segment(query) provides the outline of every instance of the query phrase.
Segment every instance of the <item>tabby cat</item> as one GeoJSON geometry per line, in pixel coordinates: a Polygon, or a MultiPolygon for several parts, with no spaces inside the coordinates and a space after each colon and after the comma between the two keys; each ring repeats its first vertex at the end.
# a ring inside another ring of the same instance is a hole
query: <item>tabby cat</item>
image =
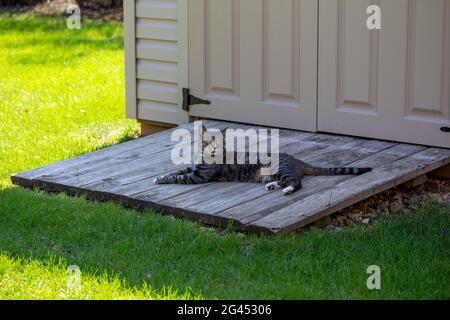
{"type": "MultiPolygon", "coordinates": [[[[247,164],[249,155],[245,155],[245,164],[199,164],[184,169],[171,174],[159,177],[153,182],[156,184],[202,184],[212,182],[238,182],[261,183],[265,183],[265,189],[269,191],[279,188],[283,188],[283,194],[288,195],[294,193],[302,188],[302,183],[301,179],[306,175],[315,176],[360,175],[371,171],[373,168],[362,168],[346,167],[326,168],[318,167],[308,164],[285,153],[279,153],[279,168],[276,174],[269,176],[265,176],[261,175],[261,169],[266,166],[262,165],[259,160],[254,164],[247,164]]],[[[215,139],[204,135],[202,143],[202,149],[205,150],[209,145],[209,150],[213,150],[211,154],[218,148],[226,149],[225,144],[219,145],[215,139]]],[[[238,154],[235,151],[234,157],[236,162],[238,154]]],[[[221,132],[225,138],[226,128],[221,132]]],[[[207,128],[203,127],[203,132],[207,132],[207,128]]],[[[225,152],[222,152],[224,156],[225,160],[225,152]]]]}

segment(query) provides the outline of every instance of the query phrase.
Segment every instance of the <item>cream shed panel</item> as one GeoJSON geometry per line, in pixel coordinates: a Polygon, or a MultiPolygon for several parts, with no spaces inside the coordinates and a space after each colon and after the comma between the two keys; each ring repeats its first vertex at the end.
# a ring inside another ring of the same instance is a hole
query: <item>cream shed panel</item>
{"type": "Polygon", "coordinates": [[[181,111],[181,88],[187,86],[187,62],[187,28],[180,28],[179,24],[187,24],[187,0],[124,0],[125,22],[125,44],[127,111],[127,117],[143,120],[149,120],[173,124],[187,123],[188,117],[187,112],[181,111]]]}
{"type": "Polygon", "coordinates": [[[187,0],[125,0],[127,115],[131,118],[174,124],[189,122],[191,116],[309,131],[319,131],[450,148],[450,0],[187,0]],[[381,30],[369,30],[366,23],[368,6],[377,5],[381,8],[381,30]],[[187,87],[191,96],[182,93],[187,87]]]}

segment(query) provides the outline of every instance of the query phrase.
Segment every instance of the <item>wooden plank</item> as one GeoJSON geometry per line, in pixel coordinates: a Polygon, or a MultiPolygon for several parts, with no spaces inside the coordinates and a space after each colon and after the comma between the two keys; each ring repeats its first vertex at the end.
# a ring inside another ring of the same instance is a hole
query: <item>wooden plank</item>
{"type": "Polygon", "coordinates": [[[144,120],[139,121],[139,122],[141,126],[141,137],[143,137],[151,135],[162,132],[163,131],[169,130],[175,127],[175,125],[171,124],[153,121],[145,120],[144,120]]]}
{"type": "MultiPolygon", "coordinates": [[[[225,185],[214,185],[205,192],[201,191],[196,194],[189,193],[185,196],[174,199],[170,199],[170,205],[175,206],[184,206],[195,211],[212,214],[216,214],[223,211],[245,203],[253,203],[254,200],[265,196],[269,196],[263,185],[255,184],[235,184],[229,187],[225,185]],[[225,190],[226,197],[221,197],[222,190],[225,190]],[[197,201],[190,206],[191,201],[197,201]],[[219,190],[212,190],[213,187],[219,190]],[[218,199],[212,202],[211,199],[218,199]]],[[[298,147],[293,149],[292,154],[296,155],[295,149],[299,154],[303,154],[304,161],[320,166],[343,166],[370,155],[382,149],[393,145],[392,143],[378,142],[378,149],[374,149],[375,147],[372,142],[354,139],[350,141],[341,148],[330,145],[328,147],[318,151],[298,150],[298,147]],[[371,144],[372,148],[364,148],[363,146],[371,144]],[[310,161],[310,159],[316,159],[321,156],[321,160],[310,161]],[[349,147],[354,145],[354,148],[349,147]]],[[[330,183],[325,180],[338,179],[334,177],[324,177],[322,183],[315,186],[311,185],[313,191],[330,183]]],[[[297,195],[285,196],[275,190],[278,198],[286,202],[297,195]]],[[[275,204],[272,202],[265,202],[266,208],[275,204]]],[[[304,147],[310,145],[305,143],[301,145],[304,147]]],[[[340,179],[345,179],[341,175],[340,179]]]]}
{"type": "MultiPolygon", "coordinates": [[[[133,183],[127,183],[122,180],[118,180],[114,187],[115,188],[110,191],[129,196],[134,195],[157,188],[164,187],[162,186],[156,186],[152,185],[153,179],[157,176],[161,174],[165,174],[167,172],[175,171],[187,165],[177,166],[172,165],[169,169],[160,170],[159,172],[147,172],[147,176],[139,180],[137,180],[133,183]],[[146,181],[145,179],[151,179],[150,181],[146,181]]],[[[279,132],[282,138],[283,137],[288,141],[293,141],[288,138],[293,135],[292,131],[283,130],[279,132]]],[[[229,125],[221,124],[215,125],[218,129],[227,127],[231,127],[229,125]]],[[[309,133],[296,133],[296,137],[300,137],[300,135],[306,136],[313,135],[309,133]]],[[[129,171],[125,171],[127,177],[131,176],[129,171]]],[[[243,126],[243,129],[250,128],[249,126],[243,126]]],[[[93,185],[89,185],[89,187],[93,187],[93,185]]],[[[115,176],[114,178],[119,176],[115,176]]]]}
{"type": "MultiPolygon", "coordinates": [[[[117,201],[137,209],[150,208],[170,214],[224,227],[232,220],[239,229],[250,232],[287,233],[370,196],[450,163],[450,150],[356,138],[345,136],[317,134],[280,129],[280,150],[312,164],[323,166],[338,166],[375,167],[374,171],[361,176],[307,177],[303,179],[304,189],[290,196],[283,196],[280,191],[267,192],[262,185],[237,183],[215,183],[200,185],[153,185],[155,177],[182,167],[173,165],[170,158],[172,146],[176,143],[169,140],[173,129],[159,134],[125,143],[14,176],[16,183],[49,191],[63,191],[73,195],[84,195],[89,199],[117,201]]],[[[260,128],[255,126],[216,121],[205,121],[207,128],[260,128]]],[[[193,125],[182,126],[192,132],[193,125]]]]}
{"type": "MultiPolygon", "coordinates": [[[[209,221],[209,223],[215,223],[220,225],[227,220],[220,217],[215,217],[209,214],[205,214],[191,210],[184,205],[179,208],[177,208],[172,205],[168,205],[163,201],[166,199],[185,195],[196,190],[204,190],[214,185],[215,190],[217,183],[197,185],[166,185],[162,186],[158,185],[149,187],[150,183],[149,179],[140,181],[136,184],[124,185],[123,188],[113,189],[112,192],[123,194],[129,194],[135,192],[140,185],[147,190],[139,194],[131,195],[129,198],[131,202],[135,201],[152,203],[160,205],[166,208],[171,208],[173,212],[178,213],[182,215],[196,213],[203,217],[201,221],[209,221]]],[[[297,141],[297,143],[302,139],[316,135],[311,133],[304,133],[287,130],[280,130],[280,136],[281,138],[280,145],[292,143],[293,141],[297,141]]],[[[243,125],[239,125],[240,128],[243,125]]],[[[232,184],[226,184],[229,186],[232,184]]],[[[152,182],[153,177],[151,179],[152,182]]]]}
{"type": "MultiPolygon", "coordinates": [[[[137,199],[143,199],[151,201],[163,201],[178,196],[183,196],[194,190],[202,190],[208,185],[169,185],[161,185],[150,187],[148,187],[148,181],[141,181],[136,184],[126,186],[121,190],[114,190],[114,192],[118,192],[125,195],[129,195],[137,199]],[[139,193],[135,191],[140,191],[139,193]]],[[[284,131],[279,133],[284,137],[280,141],[280,145],[287,144],[294,140],[299,141],[303,138],[309,137],[315,134],[310,133],[296,133],[293,136],[292,131],[284,131]]]]}
{"type": "Polygon", "coordinates": [[[425,173],[424,175],[419,176],[411,180],[410,180],[403,184],[403,186],[410,188],[412,188],[417,187],[426,183],[427,183],[428,179],[428,177],[425,173]]]}
{"type": "MultiPolygon", "coordinates": [[[[56,163],[31,170],[18,174],[17,176],[24,179],[34,179],[43,175],[48,175],[52,174],[56,176],[61,173],[73,170],[78,167],[86,167],[92,164],[97,164],[118,154],[123,154],[130,151],[134,151],[146,147],[159,141],[165,141],[170,140],[170,133],[166,131],[157,134],[122,143],[99,150],[76,157],[61,161],[56,163]]],[[[190,128],[187,125],[186,128],[190,128]]]]}
{"type": "MultiPolygon", "coordinates": [[[[244,203],[252,203],[256,199],[268,195],[268,192],[265,190],[263,185],[242,185],[240,186],[236,186],[233,192],[227,193],[226,201],[219,201],[212,203],[208,200],[204,200],[188,207],[187,208],[195,210],[199,212],[208,212],[212,214],[216,214],[229,208],[237,206],[244,203]]],[[[342,151],[346,157],[341,157],[342,165],[344,165],[356,159],[360,158],[357,154],[346,151],[342,151]]],[[[289,200],[293,195],[289,196],[285,196],[280,193],[275,191],[278,198],[284,198],[284,201],[289,200]]],[[[333,160],[333,165],[340,165],[338,157],[333,160]]],[[[271,206],[274,204],[268,201],[265,206],[271,206]]],[[[186,196],[190,197],[193,195],[189,194],[186,196]]],[[[325,185],[329,185],[330,181],[325,185]]],[[[320,183],[316,186],[320,187],[320,183]]],[[[337,152],[334,153],[338,156],[337,152]]],[[[180,198],[179,201],[183,201],[180,198]]]]}
{"type": "MultiPolygon", "coordinates": [[[[164,150],[166,152],[159,153],[157,159],[142,158],[131,164],[132,169],[124,169],[118,168],[114,171],[119,174],[108,177],[108,181],[98,180],[99,183],[90,182],[84,185],[91,189],[100,190],[105,188],[105,182],[109,189],[112,187],[114,192],[126,195],[136,194],[144,191],[162,187],[162,186],[153,186],[153,180],[156,176],[180,169],[186,165],[177,166],[173,165],[170,158],[172,145],[164,150]],[[157,161],[162,165],[156,170],[152,165],[153,161],[157,161]],[[135,181],[137,185],[133,184],[135,181]]],[[[204,124],[209,128],[215,127],[216,129],[233,128],[233,127],[226,123],[217,123],[209,121],[204,124]]],[[[279,132],[281,136],[285,136],[292,135],[292,131],[283,130],[279,132]]],[[[238,125],[244,129],[250,128],[252,126],[238,125]]],[[[94,175],[98,173],[93,173],[94,175]]]]}
{"type": "Polygon", "coordinates": [[[444,165],[450,163],[450,150],[445,149],[429,148],[403,159],[398,160],[392,163],[388,163],[363,176],[356,177],[338,184],[330,188],[325,192],[314,194],[299,201],[285,207],[263,218],[250,223],[245,230],[260,231],[268,231],[274,233],[287,233],[295,230],[360,201],[372,195],[386,190],[394,186],[431,171],[444,165]]]}
{"type": "Polygon", "coordinates": [[[430,176],[436,178],[446,180],[450,180],[450,165],[446,165],[430,173],[430,176]]]}
{"type": "Polygon", "coordinates": [[[46,177],[50,178],[53,177],[57,178],[64,175],[64,173],[69,173],[80,168],[85,168],[90,166],[112,158],[116,154],[130,152],[146,147],[155,143],[153,139],[154,137],[149,136],[147,137],[138,139],[116,145],[92,152],[76,157],[65,160],[17,174],[12,176],[13,183],[16,180],[21,179],[31,181],[39,177],[46,177]]]}
{"type": "MultiPolygon", "coordinates": [[[[155,152],[159,152],[161,147],[165,145],[173,146],[176,142],[171,142],[170,137],[173,132],[169,130],[160,133],[130,141],[122,143],[76,157],[58,162],[53,164],[24,172],[13,176],[12,180],[20,180],[27,181],[39,178],[44,178],[48,180],[61,181],[65,179],[68,174],[75,175],[81,171],[97,170],[101,166],[107,161],[113,159],[119,155],[125,156],[128,152],[146,152],[150,146],[155,152]]],[[[218,121],[204,121],[208,126],[220,128],[226,126],[226,123],[218,121]]],[[[193,124],[188,124],[180,127],[193,131],[193,124]]],[[[121,160],[119,164],[124,163],[121,160]]]]}
{"type": "MultiPolygon", "coordinates": [[[[101,172],[101,176],[107,177],[99,180],[99,172],[93,172],[88,175],[74,177],[69,181],[71,185],[94,192],[101,192],[104,199],[113,199],[119,195],[122,196],[122,193],[137,193],[136,186],[133,182],[137,181],[140,186],[146,190],[150,189],[153,198],[156,196],[165,197],[185,193],[187,189],[191,189],[203,187],[206,185],[196,186],[171,186],[169,190],[165,189],[161,190],[162,186],[153,185],[153,179],[157,176],[180,168],[184,166],[172,166],[170,159],[170,151],[159,154],[157,158],[147,159],[140,159],[138,164],[136,160],[131,166],[129,162],[126,166],[121,166],[117,168],[109,168],[101,172]],[[122,172],[111,176],[112,172],[122,172]],[[97,182],[90,182],[95,179],[97,182]]],[[[63,191],[68,192],[69,188],[67,179],[59,183],[44,181],[37,181],[37,185],[42,188],[52,188],[53,191],[63,191]]],[[[296,140],[301,136],[307,137],[314,134],[308,133],[300,133],[287,130],[280,130],[280,136],[284,138],[287,142],[296,140]],[[288,139],[291,135],[291,140],[288,139]]],[[[214,123],[214,127],[219,128],[227,127],[232,128],[234,126],[224,123],[214,123]]],[[[134,200],[144,200],[146,201],[157,200],[148,198],[145,196],[134,197],[134,200]]],[[[242,125],[237,126],[242,129],[253,128],[252,126],[242,125]]],[[[212,127],[213,122],[205,122],[208,128],[212,127]]]]}
{"type": "MultiPolygon", "coordinates": [[[[92,161],[89,166],[79,164],[71,170],[67,170],[49,175],[41,176],[34,179],[40,181],[56,183],[60,185],[69,185],[79,187],[83,187],[98,181],[112,181],[115,176],[125,176],[128,183],[133,178],[138,179],[150,171],[161,172],[165,170],[169,170],[171,166],[170,156],[172,147],[179,142],[171,141],[170,137],[174,129],[163,132],[164,138],[151,145],[151,148],[144,148],[136,149],[131,153],[121,153],[120,147],[114,156],[109,155],[109,157],[100,161],[92,161]]],[[[213,127],[225,127],[224,123],[215,123],[213,127]]],[[[194,126],[184,127],[192,132],[194,126]]]]}
{"type": "MultiPolygon", "coordinates": [[[[160,141],[161,145],[155,145],[151,152],[145,149],[139,150],[132,154],[127,154],[127,159],[122,159],[125,155],[118,159],[114,158],[107,161],[100,162],[81,171],[77,167],[77,171],[65,172],[62,176],[61,174],[36,178],[36,183],[39,187],[43,187],[43,184],[48,188],[52,182],[54,191],[66,191],[68,186],[83,187],[90,190],[101,191],[107,191],[113,188],[117,188],[123,185],[131,184],[132,182],[144,180],[145,178],[152,177],[180,168],[181,166],[175,167],[171,161],[171,149],[176,142],[172,142],[167,136],[168,141],[164,140],[160,141]]],[[[227,123],[214,121],[205,121],[205,125],[209,128],[214,128],[221,129],[231,126],[227,123]]],[[[292,131],[285,130],[280,132],[281,135],[292,135],[292,131]]],[[[250,126],[239,125],[239,127],[246,128],[250,126]]],[[[192,131],[192,126],[188,127],[192,131]]],[[[171,134],[172,130],[167,133],[171,134]]]]}
{"type": "MultiPolygon", "coordinates": [[[[156,134],[116,145],[97,151],[74,158],[58,162],[48,166],[28,171],[20,174],[23,177],[34,179],[44,176],[49,179],[53,176],[55,181],[61,181],[75,173],[81,174],[92,171],[96,171],[101,167],[106,165],[111,166],[113,161],[118,158],[117,165],[129,161],[128,157],[134,158],[138,158],[142,155],[147,155],[160,152],[167,149],[177,143],[170,141],[172,130],[167,130],[156,134]]],[[[180,127],[192,132],[193,128],[191,124],[180,127]]],[[[216,124],[220,127],[220,122],[216,124]]]]}
{"type": "MultiPolygon", "coordinates": [[[[307,197],[313,194],[320,193],[339,183],[355,178],[352,176],[339,176],[331,177],[321,176],[319,177],[306,177],[303,181],[303,189],[289,199],[280,196],[276,193],[272,192],[265,196],[221,212],[217,215],[228,217],[238,220],[243,226],[268,215],[273,212],[307,197]],[[272,205],[270,207],[266,206],[268,202],[272,205]]],[[[375,168],[384,164],[398,160],[418,152],[423,151],[425,147],[411,145],[399,144],[382,150],[367,157],[349,164],[348,165],[362,167],[369,166],[375,168]]]]}

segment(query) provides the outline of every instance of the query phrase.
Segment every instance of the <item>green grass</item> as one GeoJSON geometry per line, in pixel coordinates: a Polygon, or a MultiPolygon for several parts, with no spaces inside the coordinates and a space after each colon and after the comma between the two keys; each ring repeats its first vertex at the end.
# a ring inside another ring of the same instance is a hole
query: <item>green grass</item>
{"type": "Polygon", "coordinates": [[[81,154],[135,135],[138,129],[135,123],[124,119],[124,97],[123,28],[118,22],[85,22],[81,31],[67,29],[63,18],[37,18],[22,14],[15,18],[4,14],[0,19],[0,138],[0,180],[10,174],[81,154]]]}
{"type": "Polygon", "coordinates": [[[152,212],[138,213],[110,203],[96,203],[60,195],[49,195],[13,187],[9,181],[10,174],[61,160],[134,137],[137,131],[136,123],[124,119],[123,72],[123,31],[120,23],[85,21],[81,31],[66,31],[63,18],[0,15],[0,194],[0,299],[123,299],[221,298],[334,299],[445,299],[450,297],[450,222],[449,207],[430,203],[413,214],[402,214],[383,219],[368,228],[352,227],[337,233],[321,230],[281,237],[263,236],[259,237],[232,233],[223,234],[191,222],[160,216],[152,212]],[[382,288],[379,292],[366,289],[367,267],[375,264],[381,267],[382,288]],[[67,286],[69,265],[78,265],[81,271],[79,291],[67,286]]]}

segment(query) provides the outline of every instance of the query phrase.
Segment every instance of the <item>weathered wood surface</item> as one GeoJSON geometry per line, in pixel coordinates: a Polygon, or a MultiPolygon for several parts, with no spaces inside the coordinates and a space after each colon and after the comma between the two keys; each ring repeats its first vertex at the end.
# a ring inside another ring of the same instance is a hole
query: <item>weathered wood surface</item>
{"type": "Polygon", "coordinates": [[[256,230],[260,229],[264,231],[268,229],[275,233],[286,232],[293,231],[334,212],[342,209],[368,197],[374,194],[374,191],[381,192],[407,181],[414,177],[421,175],[425,171],[435,169],[449,162],[450,150],[430,148],[393,162],[383,164],[375,170],[365,175],[356,177],[332,186],[320,193],[316,193],[276,211],[263,218],[250,223],[249,228],[256,230]]]}
{"type": "MultiPolygon", "coordinates": [[[[16,184],[30,188],[37,188],[51,192],[66,192],[72,195],[84,195],[89,199],[118,201],[128,206],[139,209],[152,208],[163,213],[187,218],[222,227],[227,226],[231,221],[236,228],[251,232],[288,233],[380,192],[450,164],[450,150],[413,145],[335,135],[280,130],[280,149],[304,161],[321,166],[339,166],[374,167],[373,171],[361,176],[305,177],[302,190],[290,196],[283,196],[280,190],[267,192],[262,185],[239,183],[211,183],[203,185],[153,185],[154,177],[174,171],[183,167],[173,165],[170,159],[172,147],[178,142],[171,142],[172,129],[163,132],[128,142],[13,176],[12,181],[16,184]]],[[[221,129],[226,127],[248,129],[254,127],[247,125],[207,120],[206,127],[221,129]]],[[[192,124],[182,126],[192,132],[192,124]]]]}
{"type": "Polygon", "coordinates": [[[450,165],[446,165],[430,173],[430,176],[436,178],[446,180],[450,180],[450,165]]]}

